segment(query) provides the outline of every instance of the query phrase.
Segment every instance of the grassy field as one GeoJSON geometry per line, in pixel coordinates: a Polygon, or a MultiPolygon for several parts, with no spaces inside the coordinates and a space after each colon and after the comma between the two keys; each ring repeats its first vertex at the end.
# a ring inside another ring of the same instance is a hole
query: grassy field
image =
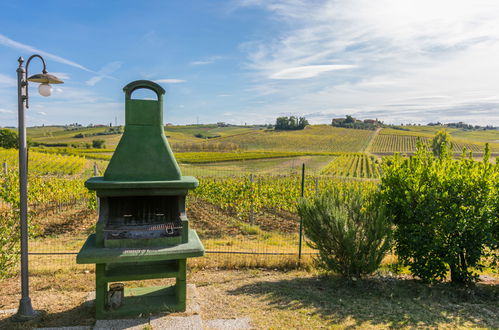
{"type": "MultiPolygon", "coordinates": [[[[415,149],[418,137],[429,146],[432,136],[441,128],[434,126],[405,126],[379,129],[378,131],[337,128],[326,125],[313,125],[298,131],[276,131],[256,126],[217,127],[217,125],[188,125],[186,126],[167,126],[165,132],[179,162],[187,174],[200,175],[233,175],[253,173],[258,174],[283,174],[296,172],[301,164],[306,163],[307,171],[338,176],[368,178],[379,177],[377,161],[370,156],[380,157],[398,152],[411,154],[415,149]],[[348,159],[355,152],[360,153],[348,159]],[[337,152],[348,152],[343,155],[337,152]]],[[[109,127],[69,128],[52,126],[29,128],[29,136],[34,142],[53,143],[90,143],[94,139],[105,139],[106,149],[59,148],[53,147],[38,151],[60,153],[85,157],[91,162],[97,162],[102,173],[121,135],[117,134],[75,138],[75,134],[93,134],[106,131],[109,127]]],[[[481,157],[485,142],[490,142],[493,162],[499,154],[499,134],[499,130],[466,130],[450,128],[455,155],[459,155],[464,147],[477,157],[481,157]]]]}
{"type": "MultiPolygon", "coordinates": [[[[374,132],[367,130],[353,130],[322,125],[310,126],[300,131],[278,131],[268,130],[258,127],[227,127],[219,128],[213,125],[194,125],[192,126],[168,126],[165,131],[171,145],[199,144],[206,145],[203,149],[210,149],[209,145],[229,143],[237,145],[239,149],[249,151],[253,150],[278,151],[336,152],[363,152],[374,132]],[[206,138],[195,137],[199,135],[206,138]]],[[[108,127],[90,128],[83,128],[76,130],[65,130],[61,127],[44,127],[42,128],[30,128],[27,133],[34,142],[47,143],[53,144],[58,143],[78,144],[89,143],[96,139],[104,140],[107,148],[114,148],[119,140],[120,135],[103,135],[80,138],[75,138],[75,134],[91,134],[105,131],[108,127]]]]}
{"type": "Polygon", "coordinates": [[[356,130],[332,127],[327,125],[316,125],[312,126],[307,126],[304,130],[296,131],[277,131],[267,130],[218,139],[221,141],[229,141],[239,145],[245,150],[271,150],[275,151],[280,150],[296,151],[339,152],[360,152],[364,151],[370,140],[374,132],[369,130],[356,130]]]}
{"type": "MultiPolygon", "coordinates": [[[[378,153],[392,153],[396,152],[409,153],[415,152],[418,138],[430,149],[432,136],[418,135],[413,132],[408,132],[411,134],[404,134],[392,129],[387,131],[384,128],[375,138],[369,152],[378,153]],[[395,134],[392,132],[398,132],[395,134]]],[[[451,141],[453,145],[453,151],[456,153],[461,153],[464,147],[467,151],[471,151],[474,153],[483,153],[485,142],[476,142],[468,140],[452,138],[451,141]]],[[[492,153],[499,153],[499,143],[489,143],[492,153]]]]}
{"type": "MultiPolygon", "coordinates": [[[[386,271],[367,279],[353,282],[334,277],[325,277],[321,273],[301,270],[281,271],[263,268],[258,269],[222,270],[190,268],[187,281],[196,285],[201,298],[201,315],[204,320],[223,318],[249,317],[254,329],[334,329],[339,328],[384,329],[403,329],[426,328],[459,329],[480,328],[495,329],[499,327],[499,312],[497,283],[490,281],[478,284],[474,290],[457,289],[447,284],[429,287],[402,275],[385,277],[386,271]]],[[[93,269],[85,271],[51,271],[31,274],[31,297],[34,308],[45,310],[47,314],[41,320],[23,323],[12,323],[8,318],[10,314],[0,314],[0,329],[30,329],[34,327],[45,327],[91,325],[95,322],[92,309],[83,303],[94,286],[93,269]]],[[[4,310],[18,307],[18,277],[1,281],[0,309],[4,310]]],[[[149,285],[164,285],[170,282],[163,280],[154,280],[149,285]]]]}
{"type": "MultiPolygon", "coordinates": [[[[80,138],[76,138],[75,135],[80,134],[87,135],[101,133],[105,132],[109,127],[83,127],[79,128],[58,126],[48,126],[44,127],[32,127],[28,128],[28,136],[35,142],[50,144],[64,143],[71,144],[79,144],[92,143],[92,140],[100,139],[105,141],[106,147],[114,149],[119,141],[121,134],[102,135],[97,135],[80,138]]],[[[184,143],[202,143],[206,141],[208,137],[227,137],[261,130],[259,127],[226,127],[220,128],[215,125],[192,125],[190,126],[166,126],[165,133],[171,144],[184,143]],[[207,138],[202,138],[196,137],[197,134],[207,138]]]]}
{"type": "MultiPolygon", "coordinates": [[[[423,284],[409,276],[406,269],[393,267],[396,260],[392,255],[386,258],[381,269],[374,275],[361,280],[350,281],[315,270],[308,255],[298,268],[296,254],[271,257],[263,255],[233,255],[209,253],[215,251],[235,252],[239,251],[296,253],[298,222],[290,216],[258,217],[253,225],[218,210],[216,206],[193,200],[189,204],[189,216],[193,226],[197,229],[208,252],[206,256],[189,260],[188,282],[196,285],[201,296],[201,314],[204,320],[223,318],[249,317],[255,329],[271,329],[374,328],[378,329],[397,328],[405,329],[420,328],[499,328],[499,279],[486,273],[474,288],[458,288],[447,283],[430,286],[423,284]]],[[[10,323],[9,314],[0,314],[0,329],[29,329],[36,327],[91,325],[95,322],[93,310],[84,304],[87,294],[94,289],[94,265],[75,265],[73,255],[31,257],[30,263],[31,297],[35,309],[44,309],[47,313],[41,320],[18,324],[10,323]],[[59,258],[59,263],[54,263],[54,258],[59,258]]],[[[49,252],[78,251],[86,235],[93,230],[96,213],[80,208],[38,220],[45,221],[43,237],[31,240],[31,251],[49,252]]],[[[19,301],[19,277],[0,280],[0,310],[15,309],[19,301]]],[[[166,285],[167,279],[132,283],[136,285],[166,285]]],[[[312,252],[305,248],[304,253],[312,252]]]]}
{"type": "MultiPolygon", "coordinates": [[[[446,128],[446,131],[450,134],[452,138],[459,139],[464,139],[469,141],[482,142],[499,142],[499,130],[468,130],[453,128],[446,128]]],[[[432,137],[442,128],[439,126],[399,126],[396,128],[383,128],[382,134],[399,135],[408,135],[419,136],[432,137]]]]}
{"type": "MultiPolygon", "coordinates": [[[[364,152],[372,138],[376,135],[374,131],[337,128],[326,125],[313,125],[298,131],[275,131],[256,126],[217,127],[216,125],[189,125],[185,126],[167,126],[165,132],[172,147],[176,152],[195,151],[240,151],[321,152],[364,152]]],[[[61,143],[83,145],[97,139],[104,140],[107,148],[114,149],[120,138],[121,134],[87,136],[82,138],[76,138],[77,133],[86,135],[106,132],[110,127],[93,127],[75,128],[58,126],[28,128],[28,136],[35,142],[53,144],[61,143]]],[[[372,152],[412,152],[414,148],[414,142],[418,136],[427,141],[433,137],[440,127],[434,126],[401,126],[382,129],[372,143],[372,152]]],[[[492,151],[499,152],[499,130],[467,130],[451,128],[446,128],[458,150],[463,146],[475,151],[482,150],[485,142],[490,143],[492,151]]]]}

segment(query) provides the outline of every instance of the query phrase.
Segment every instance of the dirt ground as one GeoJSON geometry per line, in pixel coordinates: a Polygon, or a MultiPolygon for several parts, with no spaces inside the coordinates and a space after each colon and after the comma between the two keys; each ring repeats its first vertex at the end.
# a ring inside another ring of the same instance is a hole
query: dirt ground
{"type": "MultiPolygon", "coordinates": [[[[352,328],[468,328],[472,327],[487,328],[499,328],[499,279],[487,276],[472,289],[455,287],[449,284],[425,285],[406,276],[378,276],[353,282],[334,277],[324,277],[317,273],[298,270],[282,271],[263,269],[227,270],[189,270],[188,282],[196,284],[201,298],[202,316],[204,320],[220,318],[249,317],[254,327],[260,329],[285,329],[352,328]]],[[[94,272],[80,270],[38,274],[31,275],[31,296],[34,308],[47,311],[39,321],[20,324],[11,323],[8,314],[0,314],[0,329],[26,329],[37,327],[91,325],[95,322],[92,309],[83,305],[88,292],[94,289],[94,272]]],[[[0,310],[16,309],[19,299],[19,277],[0,281],[0,310]]],[[[147,285],[165,283],[159,280],[148,281],[147,285]]]]}

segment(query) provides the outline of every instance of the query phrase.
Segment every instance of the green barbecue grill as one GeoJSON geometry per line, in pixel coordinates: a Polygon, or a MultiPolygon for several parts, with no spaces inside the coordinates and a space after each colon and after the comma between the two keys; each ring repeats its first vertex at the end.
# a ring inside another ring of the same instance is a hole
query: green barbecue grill
{"type": "Polygon", "coordinates": [[[164,89],[153,81],[139,80],[124,86],[126,121],[124,133],[103,176],[91,178],[84,183],[87,188],[95,191],[99,200],[99,213],[95,233],[90,235],[77,256],[77,264],[96,264],[96,319],[138,315],[156,312],[180,312],[186,309],[186,258],[204,256],[204,248],[195,231],[190,229],[185,207],[186,194],[200,184],[195,177],[183,176],[166,139],[163,128],[163,101],[164,89]],[[175,285],[162,287],[144,287],[130,288],[122,282],[175,277],[175,285]],[[144,88],[156,92],[157,100],[139,100],[131,98],[133,91],[144,88]]]}

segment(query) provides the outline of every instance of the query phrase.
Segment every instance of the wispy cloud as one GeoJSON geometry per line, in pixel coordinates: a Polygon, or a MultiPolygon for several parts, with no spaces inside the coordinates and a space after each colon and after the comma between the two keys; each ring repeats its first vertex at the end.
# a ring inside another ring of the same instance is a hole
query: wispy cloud
{"type": "Polygon", "coordinates": [[[120,69],[123,63],[123,62],[118,61],[114,61],[107,64],[103,67],[97,72],[98,75],[93,77],[86,81],[86,84],[90,86],[94,86],[104,78],[110,78],[115,79],[109,75],[120,69]]]}
{"type": "Polygon", "coordinates": [[[60,72],[50,72],[50,74],[54,75],[59,78],[65,81],[68,80],[70,80],[70,75],[68,73],[60,72]]]}
{"type": "Polygon", "coordinates": [[[47,114],[48,113],[41,111],[36,112],[41,115],[46,116],[47,114]]]}
{"type": "Polygon", "coordinates": [[[0,85],[15,86],[17,85],[17,80],[11,77],[0,73],[0,85]]]}
{"type": "Polygon", "coordinates": [[[24,51],[31,53],[36,53],[60,63],[72,66],[88,72],[93,72],[93,71],[80,64],[57,55],[52,54],[36,48],[19,42],[11,39],[0,33],[0,44],[10,48],[18,49],[24,51]]]}
{"type": "Polygon", "coordinates": [[[13,113],[13,111],[12,110],[4,109],[0,108],[0,113],[13,113]]]}
{"type": "Polygon", "coordinates": [[[190,62],[191,65],[206,65],[211,64],[223,58],[222,56],[215,55],[199,60],[190,62]]]}
{"type": "Polygon", "coordinates": [[[275,73],[271,74],[269,78],[274,79],[301,79],[315,77],[322,73],[332,71],[354,68],[354,65],[309,65],[307,66],[302,66],[284,69],[275,73]]]}
{"type": "Polygon", "coordinates": [[[161,79],[155,80],[155,82],[160,83],[170,83],[168,84],[183,83],[187,81],[185,80],[169,78],[164,78],[166,79],[161,79]]]}

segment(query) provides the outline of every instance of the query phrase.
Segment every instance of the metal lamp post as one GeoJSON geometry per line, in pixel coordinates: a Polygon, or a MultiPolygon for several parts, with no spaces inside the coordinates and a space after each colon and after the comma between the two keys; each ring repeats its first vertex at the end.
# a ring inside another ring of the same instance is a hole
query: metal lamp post
{"type": "Polygon", "coordinates": [[[52,89],[50,84],[62,84],[63,81],[52,75],[47,73],[45,61],[40,55],[34,54],[27,60],[25,69],[23,66],[24,58],[18,57],[19,66],[17,70],[18,82],[18,120],[19,150],[20,210],[21,251],[21,291],[22,295],[17,313],[14,315],[13,320],[18,321],[27,321],[32,319],[39,314],[33,310],[29,293],[28,266],[28,229],[27,178],[27,145],[25,119],[25,109],[29,108],[28,97],[28,81],[40,83],[38,90],[42,96],[50,96],[52,89]],[[41,74],[36,74],[28,78],[28,67],[31,61],[36,56],[42,61],[43,69],[41,74]]]}

